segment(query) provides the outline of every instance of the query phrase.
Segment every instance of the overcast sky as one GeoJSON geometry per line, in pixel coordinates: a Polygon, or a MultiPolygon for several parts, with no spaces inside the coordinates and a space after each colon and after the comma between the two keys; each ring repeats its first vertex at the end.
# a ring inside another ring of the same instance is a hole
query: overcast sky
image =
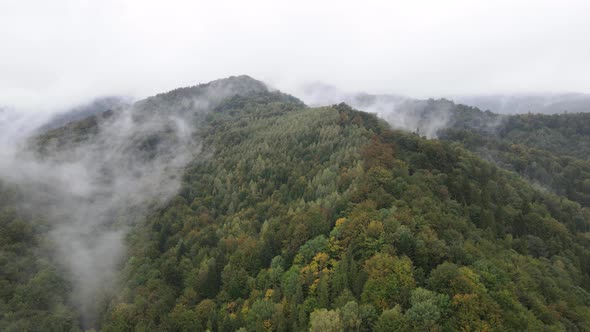
{"type": "Polygon", "coordinates": [[[542,0],[518,1],[366,1],[292,1],[270,0],[227,1],[67,0],[0,0],[0,104],[33,109],[50,109],[80,102],[99,95],[120,94],[142,97],[182,86],[192,85],[231,75],[248,74],[289,92],[303,82],[322,81],[350,91],[387,92],[419,97],[465,94],[590,91],[590,1],[542,0]]]}

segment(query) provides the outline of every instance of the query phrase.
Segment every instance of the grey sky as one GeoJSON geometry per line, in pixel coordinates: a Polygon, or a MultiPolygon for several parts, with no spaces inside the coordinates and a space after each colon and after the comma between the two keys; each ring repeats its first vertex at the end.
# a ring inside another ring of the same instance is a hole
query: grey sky
{"type": "Polygon", "coordinates": [[[0,104],[30,109],[46,110],[78,103],[98,95],[121,94],[142,97],[177,87],[191,85],[231,75],[248,74],[289,92],[302,82],[323,81],[350,91],[388,92],[420,97],[462,94],[565,91],[590,92],[590,19],[590,1],[517,1],[288,1],[237,1],[55,0],[0,0],[0,104]]]}

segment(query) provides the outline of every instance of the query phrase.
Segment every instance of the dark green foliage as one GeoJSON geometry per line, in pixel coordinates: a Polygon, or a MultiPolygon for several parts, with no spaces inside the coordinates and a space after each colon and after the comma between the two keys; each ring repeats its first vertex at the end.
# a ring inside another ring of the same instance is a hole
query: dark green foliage
{"type": "Polygon", "coordinates": [[[49,259],[51,248],[46,242],[48,225],[42,220],[37,219],[31,223],[31,216],[21,211],[18,207],[18,202],[23,199],[16,188],[0,182],[0,331],[74,331],[78,330],[77,314],[75,309],[68,305],[68,294],[70,287],[67,281],[63,279],[64,271],[59,271],[49,259]]]}
{"type": "Polygon", "coordinates": [[[572,113],[570,114],[557,114],[551,115],[531,114],[512,116],[507,119],[502,125],[498,131],[498,136],[506,140],[513,142],[519,142],[527,146],[552,152],[558,155],[566,155],[585,160],[590,160],[590,113],[572,113]]]}
{"type": "Polygon", "coordinates": [[[579,203],[590,208],[590,113],[582,113],[551,115],[533,114],[502,116],[461,105],[453,105],[453,119],[451,127],[439,132],[442,139],[458,142],[473,152],[503,168],[516,172],[536,185],[544,187],[559,195],[579,203]]]}

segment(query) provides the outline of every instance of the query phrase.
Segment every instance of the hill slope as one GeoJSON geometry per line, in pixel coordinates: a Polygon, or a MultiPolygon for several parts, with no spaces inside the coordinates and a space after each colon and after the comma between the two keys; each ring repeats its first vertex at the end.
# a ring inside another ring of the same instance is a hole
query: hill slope
{"type": "Polygon", "coordinates": [[[328,101],[341,99],[362,110],[376,114],[387,121],[392,127],[406,130],[431,138],[439,138],[459,144],[500,167],[517,173],[534,185],[566,197],[588,207],[590,203],[590,134],[590,113],[573,113],[549,115],[538,114],[502,115],[455,103],[445,99],[416,100],[393,95],[376,95],[344,93],[335,89],[320,85],[311,87],[303,94],[312,102],[328,101]]]}
{"type": "Polygon", "coordinates": [[[131,328],[186,330],[196,327],[231,331],[243,326],[250,330],[325,330],[328,326],[350,330],[406,330],[412,328],[535,330],[547,325],[557,329],[587,329],[588,319],[588,213],[576,204],[536,190],[512,174],[506,173],[457,147],[390,130],[375,117],[352,110],[346,106],[299,110],[279,103],[257,104],[238,99],[219,109],[219,119],[213,120],[209,142],[213,157],[188,169],[180,195],[132,236],[132,253],[125,269],[125,289],[106,313],[107,330],[131,328]]]}
{"type": "Polygon", "coordinates": [[[560,195],[564,196],[585,206],[590,207],[590,144],[590,113],[582,113],[551,115],[530,114],[524,115],[501,116],[456,104],[452,125],[440,131],[439,135],[441,139],[457,142],[482,157],[505,169],[516,172],[533,183],[560,195]]]}

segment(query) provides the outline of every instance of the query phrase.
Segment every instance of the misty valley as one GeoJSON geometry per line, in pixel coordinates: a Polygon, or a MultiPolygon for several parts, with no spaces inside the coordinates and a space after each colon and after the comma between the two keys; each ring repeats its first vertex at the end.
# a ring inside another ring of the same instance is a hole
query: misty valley
{"type": "Polygon", "coordinates": [[[124,97],[106,97],[51,117],[36,119],[21,117],[0,108],[0,331],[590,331],[590,101],[575,97],[574,112],[553,112],[571,100],[564,97],[536,109],[509,111],[512,104],[492,98],[438,99],[417,99],[393,95],[342,92],[321,84],[309,85],[299,99],[247,76],[234,76],[159,94],[137,101],[124,97]],[[497,111],[475,107],[479,104],[504,106],[497,111]]]}

